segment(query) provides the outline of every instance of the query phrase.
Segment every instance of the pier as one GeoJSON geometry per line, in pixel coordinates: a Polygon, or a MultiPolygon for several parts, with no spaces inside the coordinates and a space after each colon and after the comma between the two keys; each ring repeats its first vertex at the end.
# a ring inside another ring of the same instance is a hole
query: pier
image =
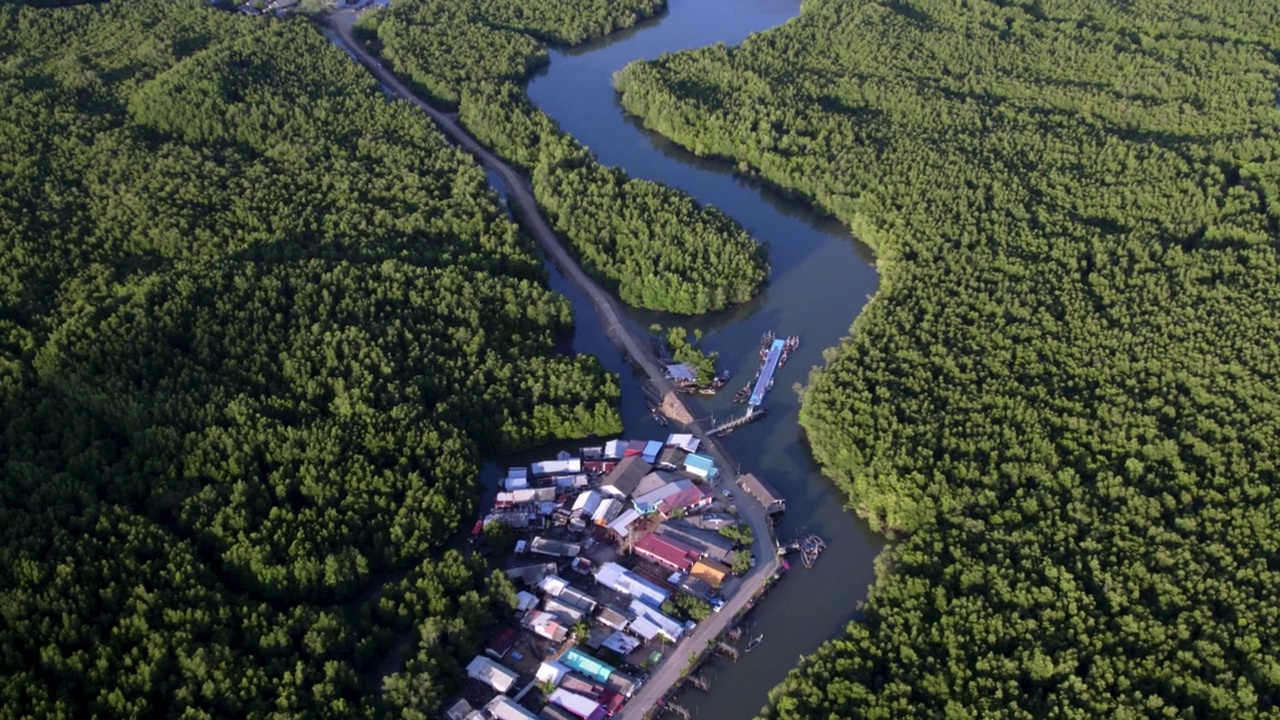
{"type": "Polygon", "coordinates": [[[774,375],[786,344],[784,340],[774,339],[768,349],[764,364],[748,401],[748,407],[753,410],[761,406],[766,392],[772,387],[774,375]]]}

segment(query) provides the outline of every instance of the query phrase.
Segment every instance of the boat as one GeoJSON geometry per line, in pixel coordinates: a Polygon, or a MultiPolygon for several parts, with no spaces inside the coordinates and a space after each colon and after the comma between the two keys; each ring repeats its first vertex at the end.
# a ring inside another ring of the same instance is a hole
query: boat
{"type": "Polygon", "coordinates": [[[656,411],[652,415],[652,419],[661,427],[667,427],[669,422],[668,418],[660,412],[656,411]]]}
{"type": "Polygon", "coordinates": [[[757,648],[763,641],[764,635],[760,634],[748,642],[745,648],[745,652],[750,652],[757,648]]]}

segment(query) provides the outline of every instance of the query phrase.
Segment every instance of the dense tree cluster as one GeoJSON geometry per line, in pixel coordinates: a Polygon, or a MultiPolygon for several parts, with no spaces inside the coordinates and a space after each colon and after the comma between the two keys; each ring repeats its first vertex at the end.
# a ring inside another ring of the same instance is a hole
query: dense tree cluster
{"type": "Polygon", "coordinates": [[[1259,0],[1228,3],[811,0],[797,20],[735,48],[713,47],[631,66],[617,80],[625,105],[653,127],[695,151],[735,158],[741,167],[813,200],[852,225],[879,253],[884,284],[832,361],[813,376],[803,403],[802,420],[817,458],[848,492],[852,505],[901,539],[886,555],[862,620],[810,658],[773,694],[767,717],[1245,718],[1280,714],[1280,494],[1276,483],[1280,453],[1280,110],[1280,4],[1259,0]]]}
{"type": "Polygon", "coordinates": [[[622,301],[633,306],[692,315],[719,309],[751,299],[768,278],[765,248],[729,217],[714,208],[701,206],[685,193],[650,182],[632,179],[620,170],[599,165],[587,150],[560,130],[551,119],[531,104],[518,84],[547,59],[544,42],[579,42],[636,22],[661,10],[664,2],[651,0],[516,3],[511,0],[406,0],[385,11],[365,17],[357,28],[399,75],[437,103],[458,109],[460,121],[477,139],[531,174],[536,200],[588,272],[616,291],[622,301]]]}
{"type": "Polygon", "coordinates": [[[458,657],[468,654],[511,598],[503,579],[487,579],[482,564],[441,554],[444,543],[474,517],[479,456],[523,449],[549,440],[619,432],[617,381],[589,357],[567,358],[553,351],[572,323],[569,304],[551,293],[532,245],[502,213],[480,169],[407,104],[385,102],[372,79],[305,22],[267,23],[205,8],[200,1],[147,0],[55,9],[0,6],[0,345],[0,708],[0,717],[227,717],[371,715],[379,711],[367,683],[405,633],[417,639],[403,678],[389,681],[388,709],[430,713],[449,690],[458,657]],[[419,568],[374,601],[380,580],[416,564],[419,568]]]}

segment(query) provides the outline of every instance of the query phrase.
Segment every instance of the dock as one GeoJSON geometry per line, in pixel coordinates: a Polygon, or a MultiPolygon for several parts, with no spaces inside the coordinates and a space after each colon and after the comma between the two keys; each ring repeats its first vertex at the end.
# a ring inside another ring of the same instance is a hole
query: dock
{"type": "Polygon", "coordinates": [[[757,408],[763,404],[765,394],[772,387],[774,375],[786,344],[784,340],[774,339],[769,347],[764,364],[748,401],[749,408],[757,408]]]}
{"type": "Polygon", "coordinates": [[[747,424],[763,418],[767,413],[767,406],[757,407],[748,407],[745,413],[721,423],[710,429],[708,433],[716,437],[724,437],[731,433],[735,430],[747,424]]]}

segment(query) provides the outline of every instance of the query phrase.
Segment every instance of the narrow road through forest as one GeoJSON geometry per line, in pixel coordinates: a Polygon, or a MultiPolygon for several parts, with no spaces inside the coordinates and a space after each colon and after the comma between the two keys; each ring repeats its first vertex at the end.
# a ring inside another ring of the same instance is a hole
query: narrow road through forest
{"type": "MultiPolygon", "coordinates": [[[[722,487],[730,485],[738,478],[738,467],[716,439],[709,436],[686,407],[661,368],[648,351],[648,345],[631,330],[615,300],[574,261],[541,214],[530,186],[514,169],[477,142],[449,115],[435,108],[407,88],[353,37],[352,30],[357,14],[345,9],[328,15],[326,22],[349,52],[391,92],[420,108],[455,142],[478,159],[484,167],[499,175],[518,211],[517,216],[561,273],[590,300],[607,335],[639,366],[662,395],[669,415],[702,441],[702,450],[712,456],[720,470],[722,487]]],[[[745,492],[737,492],[735,502],[739,515],[753,528],[756,565],[744,578],[738,590],[719,611],[702,622],[671,651],[645,684],[615,717],[620,720],[640,720],[681,678],[690,658],[700,653],[724,631],[778,567],[778,560],[765,509],[745,492]]]]}

